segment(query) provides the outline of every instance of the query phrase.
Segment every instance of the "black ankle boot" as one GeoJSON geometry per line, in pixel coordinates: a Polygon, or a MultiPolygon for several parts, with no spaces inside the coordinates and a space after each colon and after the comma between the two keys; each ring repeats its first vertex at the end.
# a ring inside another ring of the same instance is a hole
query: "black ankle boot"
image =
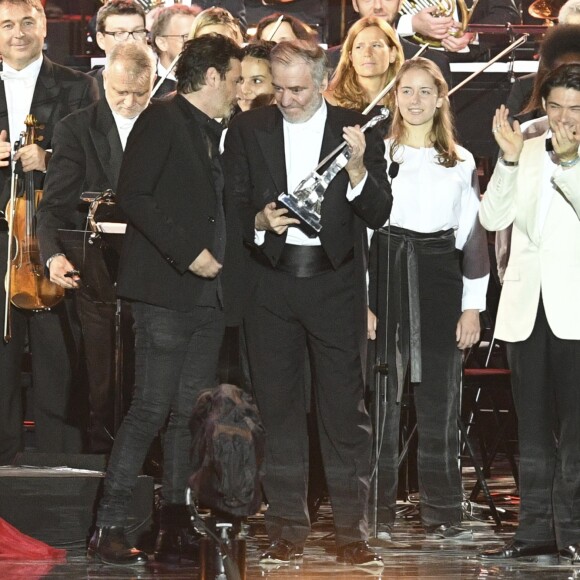
{"type": "Polygon", "coordinates": [[[143,565],[148,561],[148,557],[146,553],[131,546],[125,537],[124,528],[120,526],[105,526],[96,529],[90,541],[87,553],[87,557],[97,559],[104,563],[109,564],[127,566],[143,565]]]}
{"type": "Polygon", "coordinates": [[[185,505],[169,504],[162,507],[160,518],[160,531],[157,538],[154,557],[156,561],[171,564],[179,564],[182,560],[195,561],[199,561],[199,541],[202,536],[195,530],[191,524],[188,510],[185,505]]]}

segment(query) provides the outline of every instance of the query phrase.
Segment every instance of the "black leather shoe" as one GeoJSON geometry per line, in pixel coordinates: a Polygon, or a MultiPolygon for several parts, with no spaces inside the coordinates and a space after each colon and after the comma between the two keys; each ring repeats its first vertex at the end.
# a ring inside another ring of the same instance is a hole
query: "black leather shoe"
{"type": "Polygon", "coordinates": [[[96,529],[89,543],[87,557],[97,559],[106,564],[125,566],[132,566],[143,565],[148,562],[148,557],[146,553],[131,546],[125,537],[124,528],[120,526],[106,526],[96,529]]]}
{"type": "Polygon", "coordinates": [[[381,557],[370,548],[369,544],[365,541],[356,541],[337,548],[337,562],[358,566],[384,566],[384,563],[381,557]]]}
{"type": "Polygon", "coordinates": [[[452,540],[464,540],[473,538],[472,531],[462,527],[458,524],[440,524],[442,525],[426,527],[426,536],[428,539],[445,540],[447,539],[452,540]]]}
{"type": "Polygon", "coordinates": [[[292,561],[302,558],[303,554],[303,548],[295,545],[283,539],[280,539],[273,542],[266,551],[261,554],[259,560],[260,564],[286,564],[292,561]]]}
{"type": "Polygon", "coordinates": [[[200,542],[201,535],[191,528],[182,528],[173,527],[160,530],[157,537],[154,555],[155,561],[170,564],[178,564],[183,560],[199,562],[200,542]]]}
{"type": "Polygon", "coordinates": [[[502,547],[495,549],[482,552],[479,557],[485,560],[506,560],[511,559],[526,558],[556,554],[558,552],[556,544],[543,544],[539,545],[526,543],[518,540],[512,540],[502,547]]]}
{"type": "Polygon", "coordinates": [[[559,551],[559,555],[561,562],[567,564],[580,564],[580,543],[576,543],[569,546],[559,551]]]}

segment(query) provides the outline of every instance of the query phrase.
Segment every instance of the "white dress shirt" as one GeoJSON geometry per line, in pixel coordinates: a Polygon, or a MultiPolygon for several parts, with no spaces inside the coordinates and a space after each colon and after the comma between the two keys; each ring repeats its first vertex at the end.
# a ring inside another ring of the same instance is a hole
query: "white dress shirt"
{"type": "Polygon", "coordinates": [[[124,152],[128,137],[139,115],[138,115],[133,118],[126,118],[112,111],[113,117],[115,121],[121,142],[123,150],[124,152]]]}
{"type": "MultiPolygon", "coordinates": [[[[391,225],[421,233],[431,233],[451,229],[455,230],[457,249],[462,250],[478,217],[479,203],[479,189],[475,161],[470,152],[458,145],[458,152],[461,160],[452,168],[443,167],[436,162],[436,152],[434,148],[415,148],[401,145],[395,155],[395,161],[400,163],[398,175],[392,182],[393,204],[390,218],[391,225]]],[[[462,309],[485,309],[488,276],[475,279],[463,278],[463,292],[462,309]]],[[[390,149],[391,141],[387,139],[385,156],[390,167],[390,149]]]]}
{"type": "Polygon", "coordinates": [[[20,71],[15,70],[5,62],[3,64],[3,69],[1,77],[4,83],[7,104],[9,128],[9,135],[12,145],[19,139],[21,132],[26,130],[25,120],[30,111],[35,87],[42,64],[43,60],[42,54],[39,58],[20,71]]]}
{"type": "MultiPolygon", "coordinates": [[[[322,144],[327,115],[327,105],[323,99],[321,105],[310,119],[303,123],[291,123],[284,120],[283,124],[287,183],[287,192],[293,192],[297,187],[311,172],[319,163],[322,144]]],[[[294,245],[322,245],[319,237],[309,237],[298,227],[289,227],[287,232],[286,243],[294,245]]],[[[350,202],[361,193],[367,178],[368,173],[354,189],[348,184],[346,197],[350,202]]],[[[264,243],[265,232],[256,230],[255,243],[259,245],[264,243]]]]}

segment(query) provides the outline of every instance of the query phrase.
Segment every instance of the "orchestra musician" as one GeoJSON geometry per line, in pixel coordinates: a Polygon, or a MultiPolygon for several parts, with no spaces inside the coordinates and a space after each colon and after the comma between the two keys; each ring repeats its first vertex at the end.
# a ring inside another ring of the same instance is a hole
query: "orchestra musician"
{"type": "Polygon", "coordinates": [[[197,558],[198,547],[185,502],[185,493],[189,476],[191,435],[189,425],[195,403],[201,391],[216,386],[218,358],[224,330],[224,294],[222,268],[225,255],[226,224],[223,200],[223,175],[219,157],[219,143],[222,127],[215,119],[230,116],[236,101],[237,85],[240,79],[242,50],[226,36],[211,34],[186,42],[176,67],[177,95],[152,103],[139,117],[129,136],[118,180],[117,200],[128,221],[119,268],[118,296],[130,301],[135,324],[135,392],[133,400],[115,440],[105,479],[104,494],[98,508],[97,527],[89,545],[88,556],[109,564],[142,565],[148,560],[146,554],[129,545],[124,528],[133,489],[152,440],[168,418],[164,447],[161,526],[155,551],[157,561],[173,563],[197,558]]]}
{"type": "Polygon", "coordinates": [[[167,71],[174,60],[181,51],[184,43],[188,39],[194,18],[200,11],[199,7],[180,4],[175,4],[160,9],[157,13],[150,32],[150,42],[158,56],[157,75],[156,82],[165,75],[165,79],[155,94],[156,99],[176,90],[176,79],[173,71],[167,71]]]}
{"type": "MultiPolygon", "coordinates": [[[[381,91],[394,79],[404,60],[404,56],[396,33],[385,20],[373,16],[360,19],[352,25],[342,46],[340,60],[325,97],[330,103],[363,112],[381,91]]],[[[390,96],[386,95],[376,106],[388,106],[390,96]]]]}
{"type": "MultiPolygon", "coordinates": [[[[360,19],[371,16],[382,19],[388,23],[392,28],[396,30],[396,23],[398,16],[399,0],[378,0],[375,2],[361,1],[353,0],[353,8],[358,14],[360,19]]],[[[428,49],[422,55],[431,60],[437,64],[441,70],[448,85],[451,86],[451,73],[447,56],[441,51],[428,49]]],[[[397,30],[398,41],[402,48],[405,59],[409,59],[413,57],[419,49],[418,45],[405,39],[397,30]]],[[[335,69],[340,56],[340,47],[333,47],[328,50],[329,61],[335,69]]]]}
{"type": "MultiPolygon", "coordinates": [[[[392,23],[397,22],[396,27],[400,37],[410,37],[417,33],[425,38],[439,41],[447,53],[465,53],[468,60],[477,58],[480,52],[476,44],[477,40],[476,34],[466,31],[456,33],[462,30],[462,24],[457,21],[457,15],[442,16],[438,14],[439,7],[433,4],[419,10],[414,14],[397,16],[404,0],[352,0],[354,10],[359,13],[361,17],[373,15],[385,18],[392,23]]],[[[479,0],[470,19],[471,23],[504,25],[507,23],[518,24],[522,21],[514,0],[479,0]]],[[[474,0],[467,0],[465,4],[467,9],[471,8],[474,0]]]]}
{"type": "MultiPolygon", "coordinates": [[[[98,45],[107,56],[114,46],[120,42],[134,42],[147,43],[146,17],[143,7],[135,0],[109,0],[98,10],[96,18],[96,40],[98,45]]],[[[104,66],[100,66],[91,70],[88,74],[97,80],[100,98],[104,98],[104,87],[103,76],[104,66]]]]}
{"type": "MultiPolygon", "coordinates": [[[[46,31],[46,17],[40,0],[0,0],[0,52],[2,56],[0,88],[0,210],[4,212],[10,194],[11,172],[11,144],[18,140],[29,112],[45,127],[41,130],[42,141],[21,148],[14,157],[25,172],[33,172],[36,187],[41,188],[49,158],[55,124],[66,115],[95,101],[98,94],[95,81],[84,74],[53,63],[42,52],[46,31]]],[[[65,305],[61,304],[50,311],[24,311],[11,306],[12,339],[7,343],[2,341],[0,347],[0,464],[8,464],[22,447],[22,419],[21,367],[27,338],[32,352],[32,370],[37,449],[46,452],[80,452],[80,431],[72,426],[68,415],[74,350],[66,347],[71,341],[71,330],[67,321],[65,305]]],[[[8,240],[6,221],[0,227],[0,311],[3,320],[5,313],[5,286],[8,240]]]]}
{"type": "Polygon", "coordinates": [[[197,15],[194,20],[189,35],[189,39],[197,38],[203,35],[215,33],[226,36],[241,46],[244,40],[242,31],[238,22],[228,11],[222,8],[215,7],[211,7],[204,10],[197,15]]]}
{"type": "Polygon", "coordinates": [[[59,235],[59,229],[87,229],[87,205],[79,212],[80,194],[86,191],[97,192],[116,191],[123,152],[129,135],[138,117],[148,104],[155,75],[155,62],[150,48],[140,43],[121,43],[114,45],[107,58],[107,65],[103,73],[105,96],[96,103],[68,116],[56,125],[53,138],[53,154],[45,180],[44,195],[37,212],[37,230],[43,263],[48,263],[50,280],[66,289],[73,289],[75,308],[80,322],[89,387],[89,450],[94,453],[109,453],[113,444],[115,371],[114,356],[115,301],[113,283],[104,261],[92,264],[96,271],[91,273],[91,278],[99,277],[99,284],[89,284],[89,277],[83,283],[83,264],[75,263],[68,256],[59,235]],[[97,290],[108,285],[107,297],[97,290]]]}

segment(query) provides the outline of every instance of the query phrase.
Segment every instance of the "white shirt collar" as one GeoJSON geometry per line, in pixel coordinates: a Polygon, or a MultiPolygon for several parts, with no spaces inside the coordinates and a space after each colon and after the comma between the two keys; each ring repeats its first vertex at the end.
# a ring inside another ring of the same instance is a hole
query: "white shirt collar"
{"type": "Polygon", "coordinates": [[[43,56],[42,54],[34,61],[21,70],[17,70],[12,67],[6,62],[3,63],[3,70],[0,74],[3,80],[33,80],[35,83],[39,74],[43,61],[43,56]]]}
{"type": "Polygon", "coordinates": [[[291,123],[285,120],[284,121],[284,126],[293,133],[317,133],[315,134],[323,133],[327,116],[327,107],[326,102],[323,98],[320,106],[310,119],[302,123],[291,123]]]}
{"type": "Polygon", "coordinates": [[[118,128],[131,129],[138,118],[138,115],[132,118],[127,118],[118,114],[114,111],[112,111],[113,116],[116,124],[118,128]]]}
{"type": "MultiPolygon", "coordinates": [[[[167,71],[167,69],[162,65],[160,60],[158,60],[157,71],[157,73],[160,78],[164,77],[167,71]]],[[[176,81],[176,78],[173,71],[172,71],[164,78],[171,80],[176,81]]]]}

